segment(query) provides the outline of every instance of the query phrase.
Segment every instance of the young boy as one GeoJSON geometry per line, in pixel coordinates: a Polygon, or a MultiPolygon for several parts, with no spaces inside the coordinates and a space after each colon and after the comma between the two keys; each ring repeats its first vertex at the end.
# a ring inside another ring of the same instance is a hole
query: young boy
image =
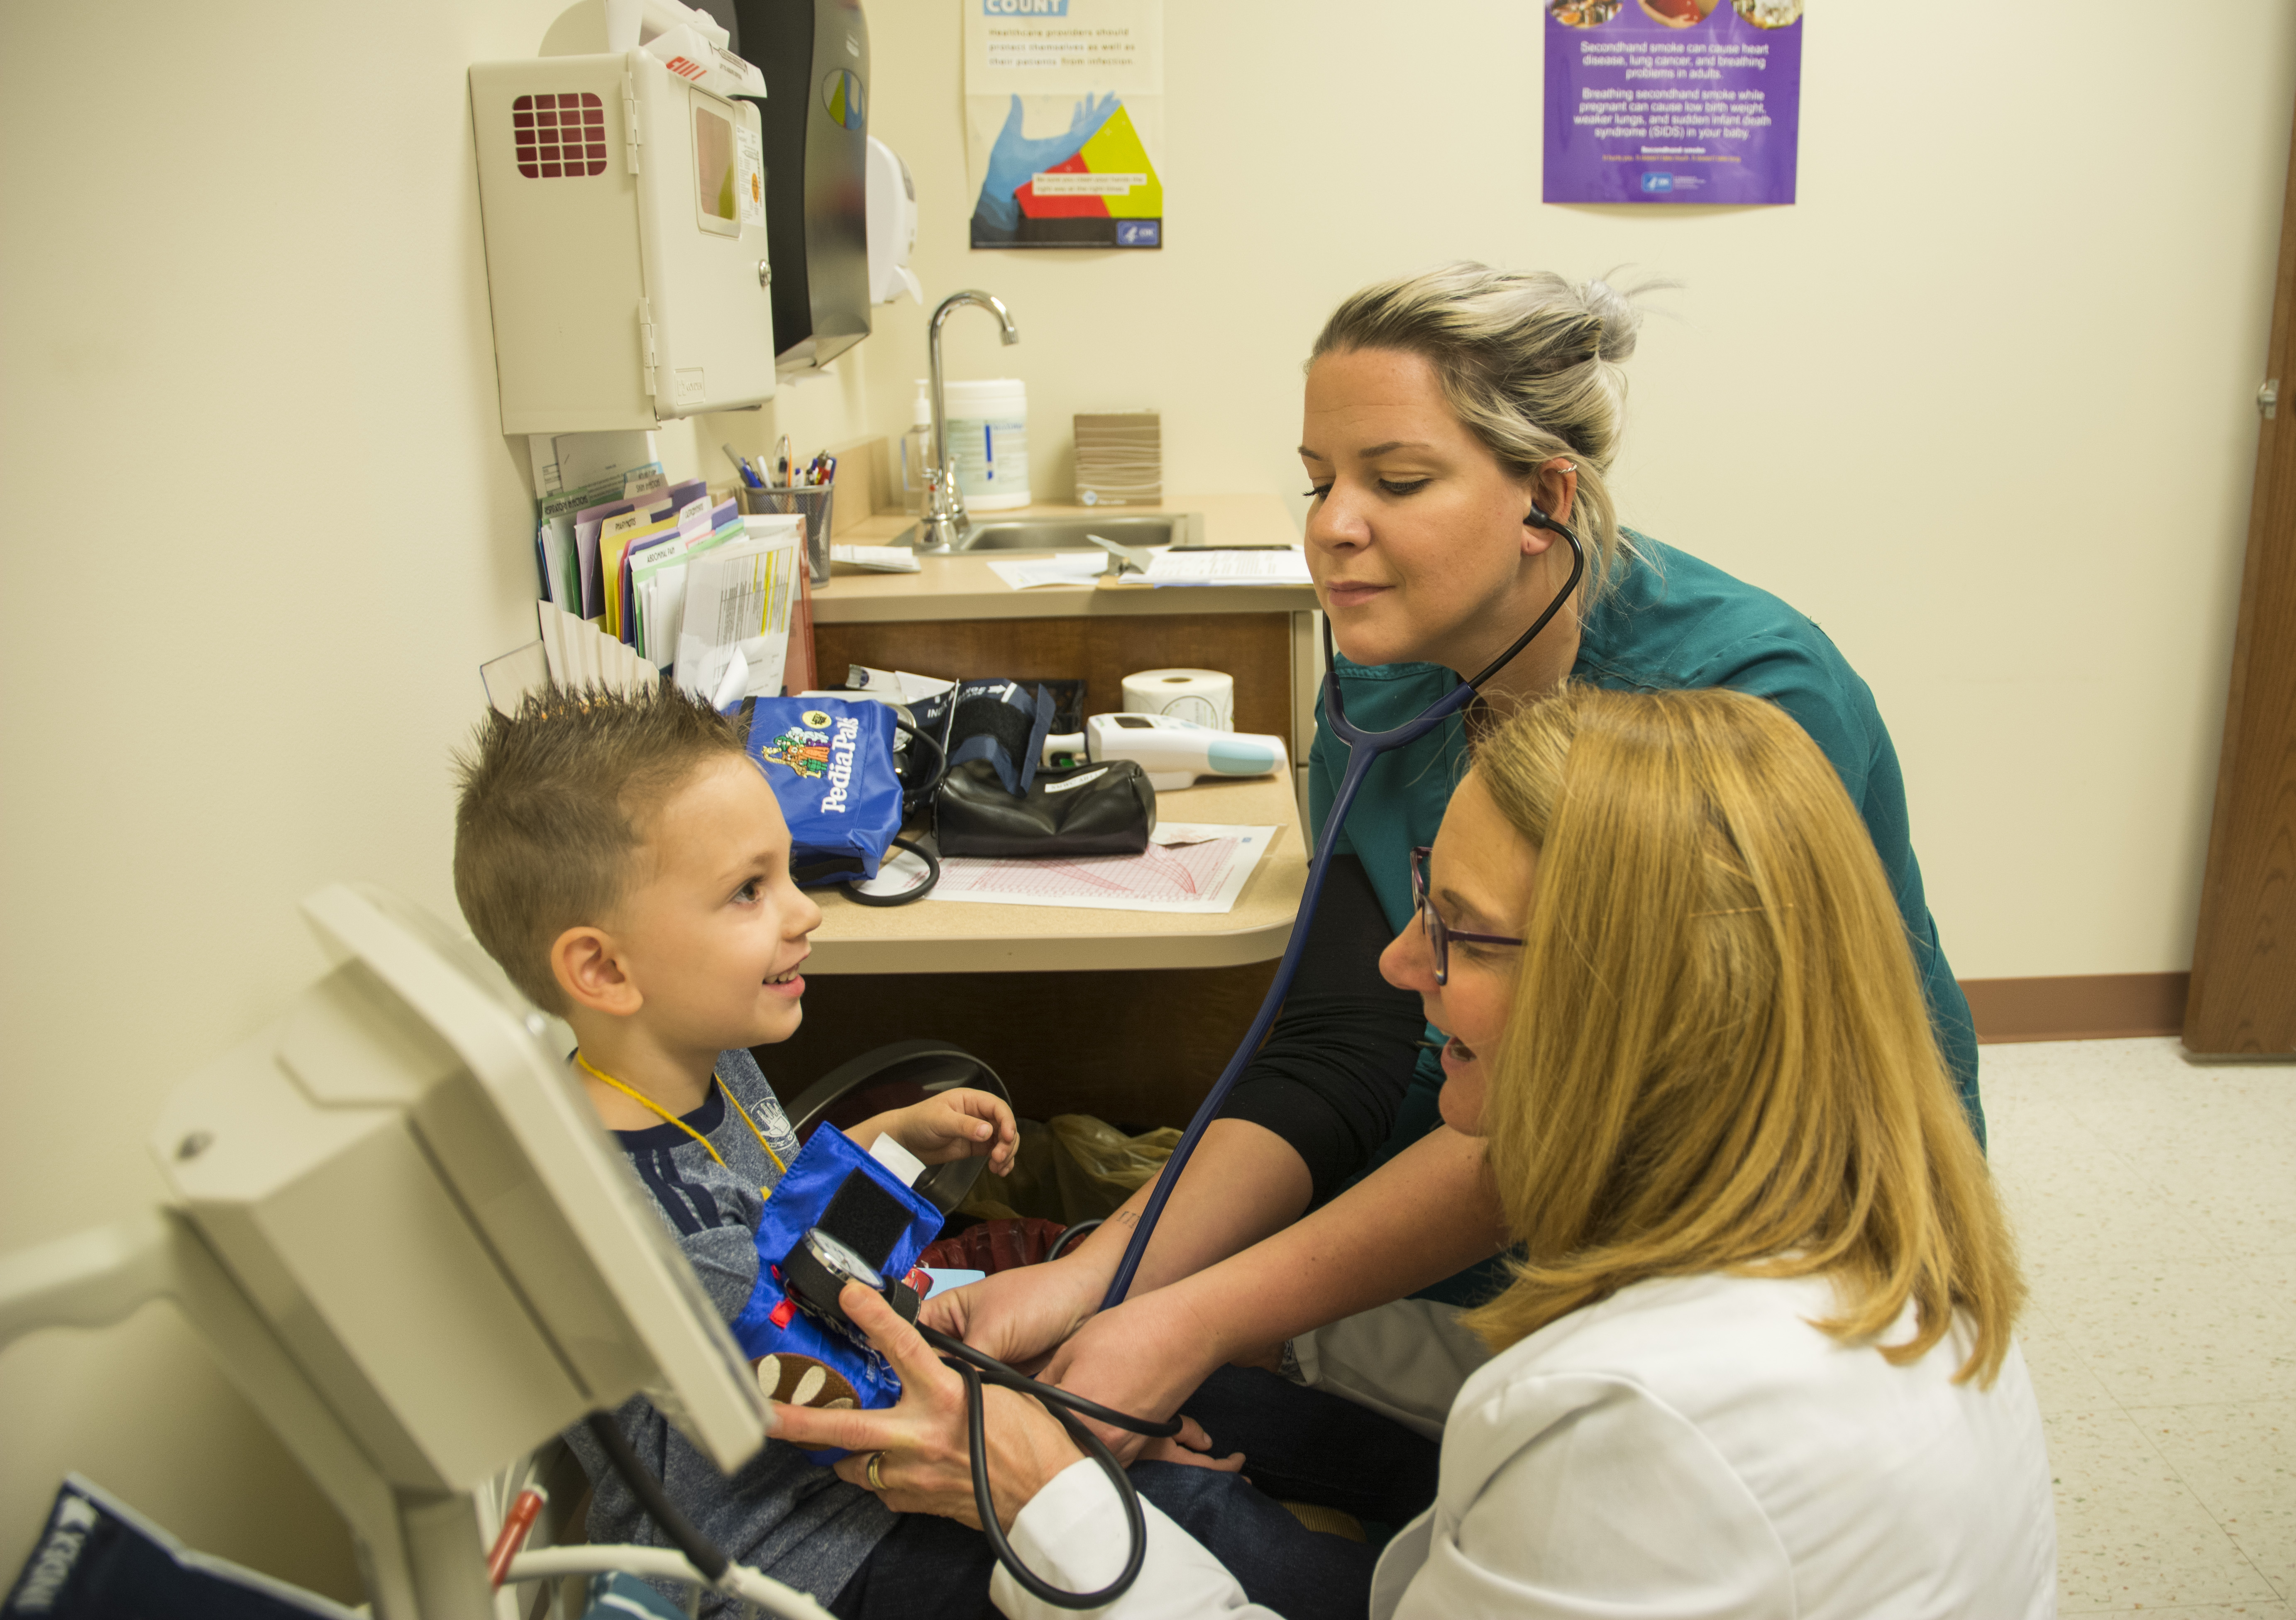
{"type": "MultiPolygon", "coordinates": [[[[758,1279],[753,1234],[768,1191],[800,1146],[748,1048],[788,1039],[802,1019],[800,968],[821,912],[789,879],[790,839],[775,798],[731,722],[667,689],[628,698],[593,692],[529,698],[513,719],[489,713],[461,768],[454,871],[458,898],[477,938],[532,1001],[567,1018],[579,1043],[571,1061],[603,1122],[616,1133],[720,1313],[739,1313],[758,1279]]],[[[824,1600],[843,1620],[994,1620],[987,1591],[993,1558],[981,1534],[947,1518],[894,1515],[873,1495],[775,1441],[728,1479],[639,1398],[616,1414],[635,1451],[687,1517],[728,1556],[824,1600]]],[[[1313,1532],[1242,1478],[1234,1458],[1211,1468],[1154,1460],[1133,1467],[1136,1487],[1229,1566],[1252,1599],[1297,1620],[1361,1620],[1376,1550],[1313,1532]]],[[[980,1092],[958,1091],[871,1119],[849,1133],[864,1149],[887,1133],[927,1163],[985,1153],[1000,1174],[1010,1166],[1018,1134],[1005,1105],[980,1092]]],[[[663,1539],[580,1427],[566,1435],[594,1484],[590,1540],[663,1544],[663,1539]]],[[[1328,1396],[1328,1442],[1337,1445],[1367,1414],[1328,1396]]],[[[1163,1442],[1150,1455],[1180,1456],[1163,1442]]]]}
{"type": "MultiPolygon", "coordinates": [[[[670,691],[630,699],[590,694],[529,699],[514,720],[490,714],[463,766],[454,867],[457,897],[477,937],[531,1001],[566,1018],[580,1043],[571,1060],[603,1125],[615,1133],[722,1315],[730,1321],[751,1296],[758,1264],[752,1235],[768,1191],[800,1146],[748,1048],[787,1040],[802,1019],[800,967],[822,913],[789,878],[790,839],[774,795],[730,722],[670,691]]],[[[770,1444],[733,1478],[725,1477],[641,1398],[617,1414],[636,1452],[693,1521],[732,1556],[824,1598],[838,1593],[895,1522],[885,1508],[789,1447],[770,1444]]],[[[1009,1167],[1018,1136],[1008,1108],[988,1092],[961,1089],[870,1119],[848,1133],[865,1150],[884,1133],[927,1164],[983,1153],[998,1172],[1009,1167]]],[[[582,1428],[567,1434],[594,1483],[591,1539],[660,1543],[660,1535],[582,1428]]]]}

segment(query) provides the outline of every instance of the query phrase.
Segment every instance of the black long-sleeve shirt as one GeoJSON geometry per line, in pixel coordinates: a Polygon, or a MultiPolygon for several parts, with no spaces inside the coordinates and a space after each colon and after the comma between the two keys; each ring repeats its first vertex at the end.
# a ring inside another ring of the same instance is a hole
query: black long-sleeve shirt
{"type": "Polygon", "coordinates": [[[1398,1104],[1408,1086],[1425,1025],[1419,994],[1390,986],[1381,976],[1377,959],[1394,934],[1358,858],[1338,854],[1332,863],[1296,978],[1268,1038],[1233,1091],[1221,1117],[1247,1120],[1278,1134],[1299,1152],[1313,1177],[1315,1203],[1323,1203],[1364,1167],[1393,1129],[1398,1104]]]}

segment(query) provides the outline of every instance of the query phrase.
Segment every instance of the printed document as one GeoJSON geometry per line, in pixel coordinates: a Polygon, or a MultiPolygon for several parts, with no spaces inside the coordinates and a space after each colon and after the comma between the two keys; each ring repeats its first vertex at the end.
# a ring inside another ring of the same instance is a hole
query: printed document
{"type": "Polygon", "coordinates": [[[1148,848],[1137,855],[1013,859],[942,856],[942,879],[927,901],[948,901],[1213,915],[1229,912],[1254,867],[1278,831],[1275,827],[1168,822],[1157,826],[1148,848]]]}
{"type": "Polygon", "coordinates": [[[783,686],[791,615],[799,595],[798,570],[805,565],[801,518],[750,516],[744,520],[747,536],[706,552],[688,562],[675,664],[679,689],[706,700],[715,697],[738,651],[750,673],[739,696],[778,696],[783,686]]]}

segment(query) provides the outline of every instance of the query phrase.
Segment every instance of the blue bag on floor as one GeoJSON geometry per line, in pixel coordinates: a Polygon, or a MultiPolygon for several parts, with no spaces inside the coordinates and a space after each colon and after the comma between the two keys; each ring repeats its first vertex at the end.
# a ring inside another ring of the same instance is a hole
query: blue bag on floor
{"type": "Polygon", "coordinates": [[[902,821],[902,790],[893,761],[893,716],[882,703],[818,697],[747,700],[742,709],[749,750],[775,791],[792,837],[791,874],[801,887],[873,878],[902,821]]]}

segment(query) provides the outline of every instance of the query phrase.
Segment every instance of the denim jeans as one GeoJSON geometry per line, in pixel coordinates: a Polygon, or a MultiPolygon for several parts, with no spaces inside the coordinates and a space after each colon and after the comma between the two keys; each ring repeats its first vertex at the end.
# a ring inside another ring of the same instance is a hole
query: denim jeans
{"type": "Polygon", "coordinates": [[[1440,1444],[1328,1392],[1301,1387],[1267,1370],[1226,1367],[1217,1370],[1179,1409],[1207,1430],[1214,1456],[1244,1452],[1244,1475],[1271,1498],[1329,1506],[1391,1531],[1414,1518],[1433,1502],[1439,1480],[1440,1444]]]}

